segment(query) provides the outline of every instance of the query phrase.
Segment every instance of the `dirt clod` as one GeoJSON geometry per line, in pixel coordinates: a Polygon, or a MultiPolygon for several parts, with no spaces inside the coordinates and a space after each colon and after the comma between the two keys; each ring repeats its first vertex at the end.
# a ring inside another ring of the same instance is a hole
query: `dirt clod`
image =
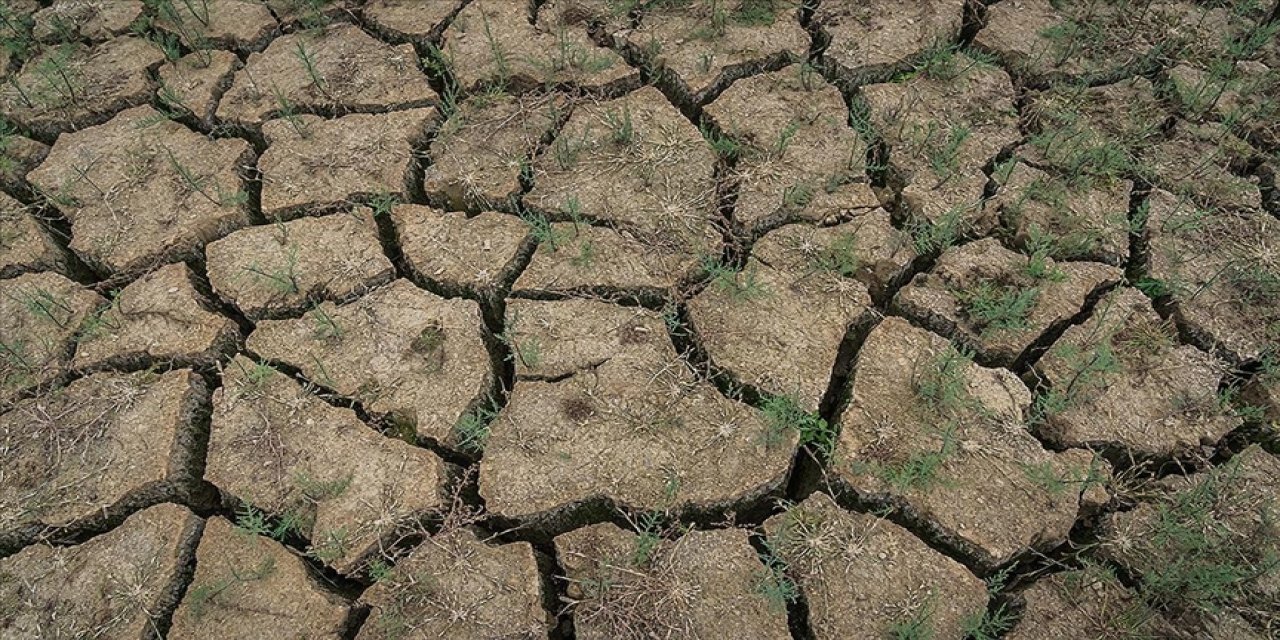
{"type": "Polygon", "coordinates": [[[8,401],[18,391],[49,381],[61,373],[70,362],[77,335],[104,301],[100,296],[55,272],[28,273],[5,281],[0,279],[0,351],[4,351],[0,363],[0,401],[8,401]]]}

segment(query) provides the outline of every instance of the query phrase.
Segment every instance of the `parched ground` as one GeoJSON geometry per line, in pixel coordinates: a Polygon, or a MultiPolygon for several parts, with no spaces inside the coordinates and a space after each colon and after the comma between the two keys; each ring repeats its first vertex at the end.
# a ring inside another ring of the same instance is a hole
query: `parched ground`
{"type": "Polygon", "coordinates": [[[0,638],[632,640],[753,639],[1280,639],[1280,0],[0,0],[0,638]]]}

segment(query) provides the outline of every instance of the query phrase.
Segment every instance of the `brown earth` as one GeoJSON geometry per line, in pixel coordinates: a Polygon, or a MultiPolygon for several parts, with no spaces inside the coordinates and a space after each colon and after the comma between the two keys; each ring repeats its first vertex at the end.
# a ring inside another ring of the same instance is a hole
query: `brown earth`
{"type": "Polygon", "coordinates": [[[545,85],[570,87],[599,91],[617,91],[635,88],[639,83],[639,73],[627,65],[618,53],[596,45],[588,35],[586,25],[565,18],[564,12],[557,11],[554,3],[535,11],[532,4],[502,0],[472,0],[463,7],[443,34],[442,52],[462,88],[472,90],[495,86],[519,90],[545,85]]]}
{"type": "Polygon", "coordinates": [[[492,390],[493,378],[481,328],[480,310],[474,301],[441,298],[399,279],[341,307],[331,302],[321,303],[300,319],[262,321],[246,341],[248,351],[298,368],[310,381],[360,402],[367,411],[388,417],[396,435],[414,443],[419,438],[447,445],[455,444],[455,426],[465,413],[479,405],[492,390]]]}
{"type": "MultiPolygon", "coordinates": [[[[630,320],[603,302],[529,302],[549,308],[539,323],[515,319],[516,330],[529,332],[510,339],[517,366],[536,360],[535,372],[545,364],[557,378],[519,381],[508,402],[494,420],[480,467],[480,491],[490,511],[507,517],[553,519],[577,504],[602,499],[644,508],[726,508],[776,489],[791,463],[797,435],[785,425],[769,425],[758,411],[723,398],[710,384],[697,380],[671,346],[661,319],[654,312],[624,310],[630,320]],[[608,335],[604,344],[566,345],[557,336],[587,336],[608,335]],[[714,455],[716,465],[703,464],[704,457],[714,455]],[[608,356],[604,363],[592,359],[600,354],[608,356]],[[606,345],[622,343],[610,353],[606,345]]],[[[512,320],[517,307],[507,309],[512,320]]]]}
{"type": "Polygon", "coordinates": [[[1109,638],[1169,638],[1180,637],[1174,627],[1157,612],[1151,609],[1134,593],[1123,585],[1109,568],[1099,565],[1091,565],[1082,569],[1053,574],[1037,581],[1021,593],[1027,604],[1017,628],[1005,637],[1011,640],[1066,640],[1084,637],[1109,638]]]}
{"type": "Polygon", "coordinates": [[[263,135],[271,145],[258,161],[258,170],[265,176],[262,187],[262,213],[268,220],[287,219],[309,210],[331,209],[353,201],[374,199],[404,201],[417,188],[413,183],[416,148],[437,121],[437,112],[430,107],[375,115],[354,114],[331,120],[308,115],[287,117],[269,121],[262,125],[263,135]]]}
{"type": "Polygon", "coordinates": [[[239,329],[234,322],[212,310],[211,304],[194,286],[194,275],[186,264],[176,263],[159,269],[138,279],[118,292],[107,307],[99,311],[79,337],[72,365],[75,369],[88,370],[165,362],[198,367],[211,367],[223,356],[233,351],[240,341],[239,329]]]}
{"type": "Polygon", "coordinates": [[[335,24],[316,32],[293,33],[276,39],[262,52],[250,54],[244,68],[237,72],[232,85],[218,106],[217,115],[220,120],[255,128],[269,119],[290,113],[309,113],[315,111],[378,111],[427,106],[438,98],[418,68],[418,59],[411,45],[390,46],[379,42],[353,25],[335,24]]]}
{"type": "Polygon", "coordinates": [[[1275,241],[1280,225],[1275,218],[1255,210],[1232,211],[1203,209],[1187,199],[1156,189],[1150,196],[1147,229],[1150,246],[1149,277],[1173,298],[1173,318],[1201,341],[1237,359],[1258,358],[1270,349],[1280,335],[1280,307],[1275,296],[1275,274],[1280,272],[1277,262],[1275,241]]]}
{"type": "Polygon", "coordinates": [[[1217,386],[1226,369],[1218,360],[1190,345],[1176,345],[1176,329],[1156,314],[1147,298],[1136,290],[1123,287],[1101,299],[1088,322],[1070,327],[1036,365],[1052,388],[1044,406],[1045,420],[1039,433],[1061,447],[1120,447],[1141,455],[1164,458],[1213,445],[1242,421],[1220,408],[1217,386]]]}
{"type": "Polygon", "coordinates": [[[71,360],[78,334],[104,301],[100,296],[54,272],[38,272],[0,281],[0,347],[4,351],[0,364],[0,405],[7,404],[20,391],[47,382],[62,373],[71,360]]]}
{"type": "Polygon", "coordinates": [[[511,209],[513,201],[522,191],[520,177],[539,146],[569,111],[570,103],[564,96],[557,94],[529,96],[491,96],[483,93],[462,103],[437,132],[429,151],[431,163],[425,170],[424,191],[435,204],[449,209],[479,211],[494,209],[511,209]]]}
{"type": "Polygon", "coordinates": [[[31,271],[47,271],[66,272],[66,253],[48,230],[38,222],[37,216],[32,209],[4,193],[0,193],[0,278],[7,278],[31,271]]]}
{"type": "Polygon", "coordinates": [[[739,78],[804,60],[811,39],[794,18],[798,10],[797,3],[786,0],[723,2],[716,0],[690,0],[686,2],[660,5],[645,13],[638,28],[626,35],[626,43],[644,58],[644,66],[665,71],[675,81],[680,100],[703,104],[728,83],[739,78]]]}
{"type": "Polygon", "coordinates": [[[346,601],[321,586],[304,561],[274,540],[236,527],[226,519],[215,517],[207,520],[195,554],[196,571],[175,613],[168,637],[199,639],[262,637],[282,638],[337,639],[344,637],[347,613],[346,601]]]}
{"type": "Polygon", "coordinates": [[[795,581],[808,602],[810,622],[816,639],[894,637],[894,630],[908,625],[922,634],[940,640],[959,640],[967,636],[965,624],[987,612],[987,586],[960,564],[936,552],[906,530],[886,520],[869,515],[844,511],[826,494],[819,492],[764,522],[768,549],[786,563],[788,575],[795,581]]]}
{"type": "Polygon", "coordinates": [[[498,545],[481,540],[470,530],[458,529],[430,537],[396,564],[390,574],[365,592],[360,601],[371,608],[368,620],[357,637],[361,640],[400,638],[411,640],[445,637],[463,640],[483,640],[497,637],[525,640],[547,638],[548,620],[542,605],[542,590],[534,551],[527,542],[498,545]]]}
{"type": "Polygon", "coordinates": [[[851,392],[853,400],[841,417],[835,472],[838,479],[866,497],[899,506],[963,547],[985,566],[998,565],[1031,549],[1049,549],[1064,541],[1077,515],[1081,494],[1094,481],[1097,464],[1087,451],[1077,449],[1053,454],[1026,432],[1024,421],[1032,395],[1011,372],[974,365],[944,339],[892,317],[884,319],[867,337],[858,355],[851,392]]]}
{"type": "Polygon", "coordinates": [[[425,3],[420,0],[371,0],[363,7],[362,16],[378,33],[392,41],[406,41],[417,43],[436,41],[446,25],[446,20],[463,5],[462,0],[443,0],[425,3]]]}
{"type": "Polygon", "coordinates": [[[206,479],[250,508],[259,509],[289,525],[283,530],[307,537],[309,556],[345,575],[360,570],[369,556],[442,505],[446,466],[432,453],[380,435],[359,420],[353,412],[328,405],[281,372],[238,355],[223,371],[223,387],[213,393],[213,412],[206,479]]]}
{"type": "Polygon", "coordinates": [[[176,36],[191,49],[228,48],[243,51],[261,51],[276,33],[277,24],[268,7],[264,3],[251,0],[201,0],[197,2],[171,2],[158,12],[157,27],[176,36]]]}
{"type": "Polygon", "coordinates": [[[46,397],[21,400],[0,417],[0,450],[3,454],[4,482],[0,484],[0,532],[13,535],[17,529],[57,528],[99,521],[181,495],[198,474],[197,423],[208,396],[203,380],[187,369],[161,374],[146,372],[131,374],[102,373],[80,379],[46,397]]]}
{"type": "Polygon", "coordinates": [[[142,38],[124,36],[91,46],[79,43],[67,43],[47,50],[38,57],[26,62],[13,79],[0,88],[0,110],[10,119],[24,127],[49,137],[105,122],[121,110],[146,103],[156,88],[149,75],[164,59],[164,53],[142,38]]]}
{"type": "Polygon", "coordinates": [[[160,504],[132,515],[114,530],[74,547],[32,546],[0,561],[0,617],[5,635],[14,638],[155,638],[157,628],[176,604],[186,580],[203,522],[185,508],[174,504],[160,504]]]}
{"type": "MultiPolygon", "coordinates": [[[[630,292],[657,298],[674,289],[702,265],[701,256],[688,253],[678,246],[653,245],[648,242],[649,234],[573,222],[552,223],[547,234],[548,240],[541,243],[533,253],[531,261],[515,282],[513,295],[566,294],[601,292],[603,296],[616,292],[630,292]]],[[[706,249],[712,249],[710,234],[705,234],[706,249]]]]}
{"type": "Polygon", "coordinates": [[[322,300],[347,300],[395,278],[393,266],[381,250],[371,210],[358,208],[353,211],[247,228],[212,243],[206,249],[208,277],[215,293],[251,318],[274,317],[297,314],[309,305],[322,300]]]}
{"type": "Polygon", "coordinates": [[[659,637],[721,637],[777,639],[789,638],[783,604],[768,599],[762,589],[771,576],[749,544],[745,530],[733,529],[689,532],[674,540],[655,539],[637,535],[606,523],[581,528],[555,538],[556,553],[567,577],[566,597],[578,637],[588,639],[659,637]]]}
{"type": "Polygon", "coordinates": [[[902,6],[882,0],[870,2],[831,2],[819,5],[813,19],[830,39],[825,58],[841,66],[840,71],[852,80],[870,77],[901,68],[903,63],[933,47],[952,39],[960,30],[964,3],[959,0],[929,0],[908,6],[902,6]]]}
{"type": "Polygon", "coordinates": [[[49,150],[48,146],[34,140],[9,132],[2,132],[0,136],[0,187],[15,193],[20,193],[29,188],[25,178],[28,172],[43,161],[49,150]]]}
{"type": "Polygon", "coordinates": [[[1007,250],[995,239],[989,238],[949,250],[940,257],[932,271],[918,275],[899,292],[893,303],[897,310],[940,334],[948,336],[977,351],[979,356],[1007,366],[1021,358],[1037,339],[1052,328],[1067,323],[1079,312],[1089,297],[1120,280],[1122,274],[1118,269],[1097,263],[1077,262],[1057,262],[1045,256],[1038,260],[1007,250]],[[1006,312],[997,314],[987,308],[1006,304],[1006,312]]]}
{"type": "Polygon", "coordinates": [[[488,211],[470,217],[460,212],[447,213],[434,208],[416,205],[398,205],[391,210],[391,217],[406,264],[419,279],[435,283],[446,290],[478,292],[491,291],[501,285],[510,283],[519,271],[519,258],[531,249],[528,226],[515,216],[488,211]]]}
{"type": "Polygon", "coordinates": [[[866,144],[848,124],[848,117],[840,92],[810,68],[793,65],[775,72],[755,76],[738,81],[707,107],[705,112],[726,135],[740,144],[734,177],[738,184],[734,212],[734,221],[750,229],[781,219],[824,219],[831,215],[829,210],[815,210],[808,205],[824,202],[816,195],[835,193],[845,184],[865,175],[866,144]]]}
{"type": "Polygon", "coordinates": [[[30,181],[45,193],[72,224],[71,248],[77,255],[100,270],[115,273],[136,273],[166,262],[198,255],[202,245],[250,222],[247,195],[239,173],[252,162],[253,154],[248,142],[235,139],[210,140],[165,117],[147,105],[123,111],[105,124],[61,136],[41,165],[27,176],[30,181]]]}
{"type": "Polygon", "coordinates": [[[160,85],[157,96],[165,107],[189,114],[205,127],[212,127],[216,120],[214,115],[219,99],[230,85],[234,72],[242,67],[238,58],[228,51],[211,51],[205,56],[193,53],[161,66],[158,72],[160,85]]]}
{"type": "Polygon", "coordinates": [[[126,33],[133,22],[143,15],[143,2],[136,0],[118,0],[109,3],[80,0],[57,0],[50,5],[36,12],[32,17],[34,22],[32,34],[37,40],[48,42],[72,39],[94,41],[102,41],[126,33]]]}

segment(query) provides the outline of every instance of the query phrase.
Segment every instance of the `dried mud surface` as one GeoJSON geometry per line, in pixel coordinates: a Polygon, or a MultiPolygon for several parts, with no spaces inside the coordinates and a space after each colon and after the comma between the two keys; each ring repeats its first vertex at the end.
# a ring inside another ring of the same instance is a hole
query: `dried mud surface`
{"type": "Polygon", "coordinates": [[[1265,639],[1280,631],[1280,0],[428,0],[9,0],[0,3],[0,638],[658,639],[709,638],[986,640],[1080,638],[1265,639]]]}

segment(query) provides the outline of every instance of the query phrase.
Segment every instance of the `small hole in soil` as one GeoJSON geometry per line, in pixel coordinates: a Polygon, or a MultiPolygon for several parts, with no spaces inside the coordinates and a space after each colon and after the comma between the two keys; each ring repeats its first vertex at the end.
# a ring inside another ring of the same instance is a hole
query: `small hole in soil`
{"type": "Polygon", "coordinates": [[[577,397],[564,399],[562,405],[562,411],[565,417],[575,422],[583,422],[593,416],[595,412],[590,400],[584,397],[577,397]]]}
{"type": "Polygon", "coordinates": [[[429,370],[438,371],[443,369],[445,353],[443,347],[446,336],[443,328],[436,322],[432,322],[422,329],[416,338],[412,341],[410,348],[413,352],[422,355],[428,363],[429,370]]]}
{"type": "Polygon", "coordinates": [[[644,344],[649,341],[652,332],[650,328],[638,322],[620,327],[618,333],[619,341],[624,345],[633,345],[644,344]]]}

